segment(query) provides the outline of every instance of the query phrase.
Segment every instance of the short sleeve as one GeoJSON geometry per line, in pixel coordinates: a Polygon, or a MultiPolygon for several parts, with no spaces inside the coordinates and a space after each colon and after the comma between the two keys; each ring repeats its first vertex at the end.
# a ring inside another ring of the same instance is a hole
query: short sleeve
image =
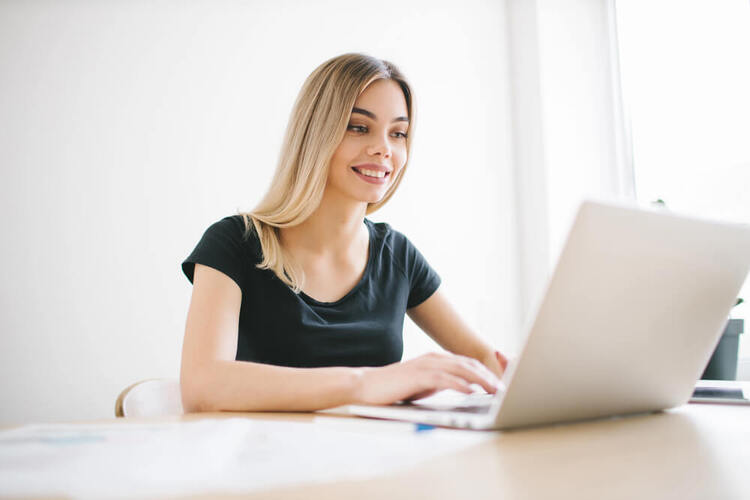
{"type": "Polygon", "coordinates": [[[408,275],[410,284],[410,291],[407,303],[407,308],[416,307],[429,298],[438,288],[441,282],[441,278],[415,246],[405,237],[405,269],[408,275]]]}
{"type": "Polygon", "coordinates": [[[195,263],[198,263],[216,269],[229,277],[243,289],[247,257],[246,249],[243,240],[244,224],[238,216],[229,216],[211,225],[205,232],[195,248],[189,256],[182,264],[182,270],[191,283],[193,283],[195,263]]]}

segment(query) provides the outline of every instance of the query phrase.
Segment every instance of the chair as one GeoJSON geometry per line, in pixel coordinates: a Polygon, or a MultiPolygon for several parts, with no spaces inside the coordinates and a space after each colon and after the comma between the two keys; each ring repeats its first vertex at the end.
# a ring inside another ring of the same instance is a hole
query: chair
{"type": "Polygon", "coordinates": [[[119,395],[116,401],[115,408],[115,417],[147,417],[184,415],[184,410],[182,406],[180,384],[177,379],[163,378],[159,379],[148,379],[137,382],[124,389],[119,395]]]}

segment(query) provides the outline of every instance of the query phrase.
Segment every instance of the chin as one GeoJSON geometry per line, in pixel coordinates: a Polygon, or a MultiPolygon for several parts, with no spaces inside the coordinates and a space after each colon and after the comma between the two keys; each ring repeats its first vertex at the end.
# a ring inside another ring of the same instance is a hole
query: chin
{"type": "Polygon", "coordinates": [[[364,201],[369,204],[379,203],[379,202],[383,200],[387,191],[383,191],[385,192],[379,194],[375,196],[370,196],[364,197],[362,201],[364,201]]]}

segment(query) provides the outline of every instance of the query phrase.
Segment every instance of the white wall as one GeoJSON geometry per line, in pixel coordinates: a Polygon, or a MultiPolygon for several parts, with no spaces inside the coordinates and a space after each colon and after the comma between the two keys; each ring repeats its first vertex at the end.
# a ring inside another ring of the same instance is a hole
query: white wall
{"type": "MultiPolygon", "coordinates": [[[[306,76],[324,59],[349,51],[363,51],[396,62],[410,78],[417,94],[420,115],[410,170],[398,195],[373,219],[386,220],[409,235],[443,277],[445,288],[465,317],[497,345],[515,347],[518,335],[508,89],[505,2],[493,0],[352,3],[340,1],[252,1],[133,2],[91,1],[7,1],[0,3],[0,201],[3,244],[0,248],[0,424],[112,417],[115,397],[127,384],[146,377],[177,377],[184,324],[191,288],[179,267],[210,223],[241,209],[251,209],[267,187],[294,97],[306,76]]],[[[410,324],[406,326],[407,358],[432,347],[410,324]]]]}

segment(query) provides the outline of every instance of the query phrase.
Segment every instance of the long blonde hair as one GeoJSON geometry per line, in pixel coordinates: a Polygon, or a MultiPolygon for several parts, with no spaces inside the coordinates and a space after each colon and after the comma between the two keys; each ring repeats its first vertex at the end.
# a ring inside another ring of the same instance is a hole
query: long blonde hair
{"type": "MultiPolygon", "coordinates": [[[[330,160],[344,136],[355,100],[371,82],[381,79],[390,79],[398,83],[405,96],[409,121],[409,132],[406,139],[407,164],[414,125],[414,105],[411,87],[397,67],[389,62],[361,54],[349,53],[328,60],[314,70],[304,83],[294,105],[287,128],[276,170],[269,189],[259,204],[250,212],[240,213],[245,223],[245,238],[249,237],[253,231],[257,234],[262,248],[263,260],[256,267],[270,270],[296,293],[300,292],[304,282],[304,275],[282,246],[279,236],[279,228],[295,226],[306,220],[318,207],[322,199],[327,180],[330,160]]],[[[406,163],[382,199],[376,203],[368,203],[366,214],[374,212],[387,202],[396,190],[406,168],[406,163]]]]}

